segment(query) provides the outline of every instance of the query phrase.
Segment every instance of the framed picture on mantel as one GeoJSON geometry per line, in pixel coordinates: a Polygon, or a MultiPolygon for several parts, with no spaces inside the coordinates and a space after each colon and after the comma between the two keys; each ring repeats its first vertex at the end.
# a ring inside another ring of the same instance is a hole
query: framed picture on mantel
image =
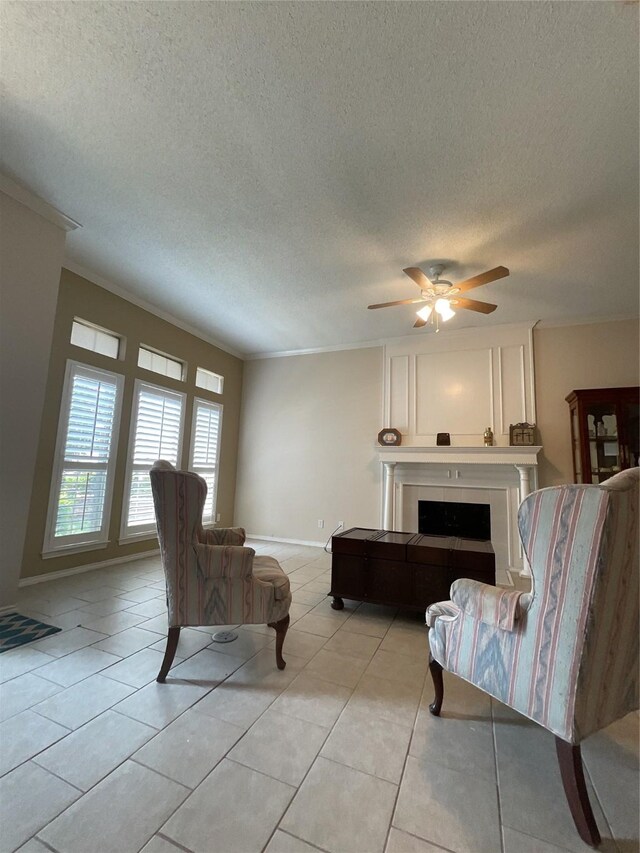
{"type": "Polygon", "coordinates": [[[534,446],[534,437],[535,425],[524,422],[509,426],[510,439],[510,446],[534,446]]]}
{"type": "Polygon", "coordinates": [[[400,446],[402,438],[401,434],[397,429],[391,428],[382,429],[378,434],[378,443],[382,446],[400,446]]]}

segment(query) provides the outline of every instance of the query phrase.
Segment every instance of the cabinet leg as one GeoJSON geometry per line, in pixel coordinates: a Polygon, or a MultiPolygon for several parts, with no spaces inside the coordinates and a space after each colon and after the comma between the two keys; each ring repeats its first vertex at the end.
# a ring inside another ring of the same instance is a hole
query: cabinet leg
{"type": "Polygon", "coordinates": [[[344,607],[344,603],[342,598],[334,596],[333,601],[331,605],[332,609],[337,610],[342,610],[344,607]]]}

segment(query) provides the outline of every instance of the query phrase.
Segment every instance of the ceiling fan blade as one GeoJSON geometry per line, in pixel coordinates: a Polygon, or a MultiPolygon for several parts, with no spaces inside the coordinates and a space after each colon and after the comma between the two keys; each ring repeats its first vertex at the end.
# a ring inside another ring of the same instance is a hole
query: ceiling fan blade
{"type": "Polygon", "coordinates": [[[420,317],[419,316],[414,324],[414,328],[419,328],[424,326],[427,322],[427,320],[425,320],[420,317]]]}
{"type": "Polygon", "coordinates": [[[371,305],[368,306],[368,309],[375,309],[389,307],[399,305],[421,303],[425,301],[423,298],[419,297],[418,298],[410,299],[400,300],[377,304],[371,305]]]}
{"type": "Polygon", "coordinates": [[[500,266],[463,281],[454,286],[462,293],[479,286],[487,284],[509,275],[509,271],[506,267],[500,266]]]}
{"type": "Polygon", "coordinates": [[[496,310],[497,305],[483,302],[466,298],[454,297],[455,307],[474,311],[485,314],[489,314],[496,310]]]}
{"type": "Polygon", "coordinates": [[[430,288],[433,285],[421,269],[413,267],[402,270],[406,274],[423,290],[430,288]]]}

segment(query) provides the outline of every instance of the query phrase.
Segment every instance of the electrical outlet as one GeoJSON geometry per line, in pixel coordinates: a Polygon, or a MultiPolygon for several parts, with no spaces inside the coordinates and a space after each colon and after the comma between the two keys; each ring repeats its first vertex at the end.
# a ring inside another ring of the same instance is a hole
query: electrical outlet
{"type": "Polygon", "coordinates": [[[318,519],[318,527],[319,529],[323,529],[324,527],[324,520],[322,519],[318,519]]]}
{"type": "Polygon", "coordinates": [[[221,514],[219,513],[217,513],[216,518],[216,522],[219,522],[221,517],[221,514]]]}
{"type": "Polygon", "coordinates": [[[338,521],[337,525],[339,529],[345,528],[344,527],[344,522],[342,521],[338,521]]]}

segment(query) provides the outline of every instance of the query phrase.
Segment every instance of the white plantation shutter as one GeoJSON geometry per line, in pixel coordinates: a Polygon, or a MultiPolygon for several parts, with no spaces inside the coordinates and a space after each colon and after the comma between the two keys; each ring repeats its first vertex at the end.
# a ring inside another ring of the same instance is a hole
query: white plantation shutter
{"type": "Polygon", "coordinates": [[[121,376],[69,361],[65,377],[49,513],[44,550],[48,551],[106,541],[116,440],[122,384],[121,376]]]}
{"type": "Polygon", "coordinates": [[[215,521],[218,473],[222,418],[222,405],[195,398],[194,404],[192,432],[190,469],[194,471],[204,478],[207,483],[207,496],[203,512],[203,523],[215,521]]]}
{"type": "Polygon", "coordinates": [[[135,389],[128,465],[123,532],[124,537],[155,530],[155,516],[149,474],[149,470],[156,460],[163,459],[177,466],[179,462],[183,421],[184,395],[137,380],[135,389]]]}

